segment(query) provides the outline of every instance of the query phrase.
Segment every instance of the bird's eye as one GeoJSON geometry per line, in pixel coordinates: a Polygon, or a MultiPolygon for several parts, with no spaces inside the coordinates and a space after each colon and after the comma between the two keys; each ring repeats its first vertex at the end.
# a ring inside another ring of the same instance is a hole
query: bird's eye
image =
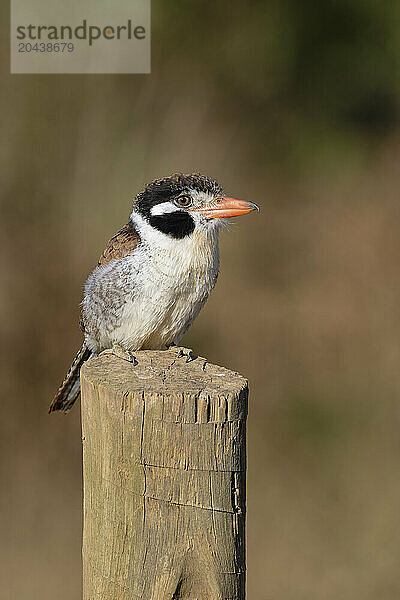
{"type": "Polygon", "coordinates": [[[179,197],[174,200],[176,201],[174,201],[177,206],[183,208],[187,208],[191,206],[192,204],[192,198],[189,196],[179,196],[179,197]]]}

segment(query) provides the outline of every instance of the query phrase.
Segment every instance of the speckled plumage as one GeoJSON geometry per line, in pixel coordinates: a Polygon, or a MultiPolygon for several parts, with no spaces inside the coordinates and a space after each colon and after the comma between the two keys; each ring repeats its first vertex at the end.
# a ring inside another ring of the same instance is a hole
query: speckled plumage
{"type": "Polygon", "coordinates": [[[219,259],[217,234],[198,233],[189,239],[166,241],[164,234],[155,233],[143,222],[139,224],[141,240],[133,253],[94,270],[87,280],[83,305],[83,317],[86,345],[93,351],[98,352],[116,343],[129,350],[162,348],[179,341],[197,315],[215,284],[218,273],[219,259]]]}

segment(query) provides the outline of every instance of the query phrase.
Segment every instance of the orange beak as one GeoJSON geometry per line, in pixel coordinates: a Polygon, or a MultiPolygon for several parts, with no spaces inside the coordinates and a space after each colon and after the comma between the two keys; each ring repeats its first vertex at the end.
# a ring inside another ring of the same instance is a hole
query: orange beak
{"type": "Polygon", "coordinates": [[[205,205],[197,209],[193,209],[202,213],[207,219],[218,218],[227,218],[244,215],[254,210],[259,210],[258,206],[253,202],[241,200],[229,197],[220,197],[210,204],[205,205]]]}

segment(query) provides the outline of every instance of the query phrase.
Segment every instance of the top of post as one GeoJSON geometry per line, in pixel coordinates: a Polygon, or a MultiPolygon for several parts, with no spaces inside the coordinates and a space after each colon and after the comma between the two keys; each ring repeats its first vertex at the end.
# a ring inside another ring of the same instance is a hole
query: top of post
{"type": "Polygon", "coordinates": [[[238,373],[209,363],[201,356],[187,363],[185,357],[179,357],[179,349],[172,348],[167,350],[149,350],[135,351],[136,365],[117,357],[107,354],[91,359],[84,364],[81,374],[85,381],[96,387],[118,395],[135,395],[144,393],[146,397],[160,394],[165,397],[192,396],[201,400],[206,399],[211,412],[209,419],[219,421],[241,420],[247,416],[247,380],[238,373]]]}

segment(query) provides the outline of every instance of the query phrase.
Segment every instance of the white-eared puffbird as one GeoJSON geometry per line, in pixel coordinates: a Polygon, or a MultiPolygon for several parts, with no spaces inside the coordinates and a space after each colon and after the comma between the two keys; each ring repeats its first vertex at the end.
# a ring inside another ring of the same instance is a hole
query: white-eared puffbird
{"type": "Polygon", "coordinates": [[[48,411],[68,411],[80,394],[80,368],[85,361],[103,351],[114,353],[135,362],[132,352],[141,349],[164,349],[179,342],[203,306],[216,282],[219,269],[218,234],[227,218],[246,214],[258,208],[254,203],[225,196],[219,184],[206,176],[198,174],[176,174],[154,181],[136,196],[128,223],[111,239],[85,284],[81,322],[84,335],[84,341],[48,411]]]}

